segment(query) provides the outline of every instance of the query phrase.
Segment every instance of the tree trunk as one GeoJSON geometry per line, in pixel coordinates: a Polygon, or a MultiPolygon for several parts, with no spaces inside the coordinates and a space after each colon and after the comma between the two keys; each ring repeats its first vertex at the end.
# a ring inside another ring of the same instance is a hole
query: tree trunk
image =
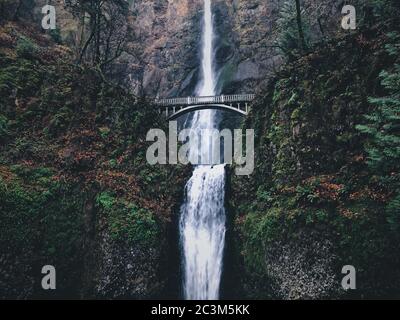
{"type": "Polygon", "coordinates": [[[299,36],[301,44],[302,51],[304,52],[306,49],[306,45],[303,28],[302,22],[301,11],[301,7],[300,0],[295,0],[296,2],[297,21],[299,36]]]}
{"type": "Polygon", "coordinates": [[[18,21],[20,10],[21,9],[23,4],[22,1],[23,0],[19,0],[18,3],[18,4],[13,16],[13,21],[18,21]]]}

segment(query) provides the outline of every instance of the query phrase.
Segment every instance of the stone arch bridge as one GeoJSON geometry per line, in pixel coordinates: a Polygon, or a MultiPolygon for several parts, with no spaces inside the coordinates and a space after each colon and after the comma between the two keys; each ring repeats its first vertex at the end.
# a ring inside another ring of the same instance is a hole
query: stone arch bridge
{"type": "Polygon", "coordinates": [[[212,109],[227,110],[225,111],[235,112],[245,116],[249,113],[251,102],[255,99],[255,94],[237,94],[233,95],[208,96],[192,97],[169,98],[163,99],[156,99],[155,102],[160,112],[163,113],[168,121],[174,120],[187,113],[199,110],[212,109]]]}

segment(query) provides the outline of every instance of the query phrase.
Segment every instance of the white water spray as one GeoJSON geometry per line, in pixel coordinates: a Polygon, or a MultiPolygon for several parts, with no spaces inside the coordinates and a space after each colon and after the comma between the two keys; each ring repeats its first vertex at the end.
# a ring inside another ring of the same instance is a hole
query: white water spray
{"type": "MultiPolygon", "coordinates": [[[[218,299],[219,295],[225,237],[225,225],[226,219],[224,206],[225,186],[225,169],[223,164],[213,165],[201,165],[196,167],[191,178],[186,186],[186,198],[181,208],[180,227],[180,235],[183,254],[184,278],[184,295],[187,300],[211,300],[218,299]]],[[[204,0],[204,28],[202,58],[202,81],[196,93],[200,96],[215,96],[215,75],[213,67],[213,44],[214,36],[211,6],[211,0],[204,0]]],[[[216,112],[212,110],[195,111],[191,125],[192,130],[210,129],[216,127],[216,112]]],[[[202,161],[211,158],[212,141],[207,139],[201,144],[202,148],[200,153],[202,161]]],[[[197,149],[189,154],[198,154],[197,149]]]]}

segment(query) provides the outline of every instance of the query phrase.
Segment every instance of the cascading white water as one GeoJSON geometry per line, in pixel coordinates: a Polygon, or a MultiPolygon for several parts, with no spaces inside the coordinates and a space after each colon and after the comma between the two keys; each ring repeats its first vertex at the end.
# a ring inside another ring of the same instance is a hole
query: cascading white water
{"type": "MultiPolygon", "coordinates": [[[[216,165],[199,165],[195,168],[192,176],[186,186],[186,198],[181,208],[180,227],[180,236],[183,253],[184,279],[184,294],[186,299],[193,300],[213,300],[219,298],[219,291],[222,268],[222,262],[225,238],[225,225],[226,219],[224,206],[225,186],[225,169],[223,164],[216,165]]],[[[211,4],[211,0],[204,0],[204,28],[202,58],[202,80],[196,94],[202,96],[215,96],[215,75],[213,67],[213,41],[214,37],[211,4]]],[[[212,110],[195,111],[191,124],[191,129],[197,131],[204,129],[213,129],[216,125],[216,112],[212,110]]],[[[212,141],[203,138],[200,151],[201,163],[210,163],[205,161],[211,158],[212,141]]],[[[190,150],[189,158],[197,155],[200,150],[190,150]]]]}
{"type": "Polygon", "coordinates": [[[181,224],[181,234],[184,253],[184,266],[185,270],[184,289],[185,299],[198,300],[218,299],[220,282],[222,267],[222,259],[224,246],[225,230],[224,191],[225,170],[223,165],[219,165],[212,168],[209,166],[199,166],[194,170],[193,175],[186,186],[187,196],[186,201],[182,207],[181,224]]]}

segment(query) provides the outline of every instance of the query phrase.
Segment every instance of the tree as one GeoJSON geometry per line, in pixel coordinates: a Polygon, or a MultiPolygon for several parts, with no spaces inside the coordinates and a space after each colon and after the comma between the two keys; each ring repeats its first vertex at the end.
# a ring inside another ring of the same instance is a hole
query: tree
{"type": "Polygon", "coordinates": [[[104,72],[109,64],[120,56],[123,51],[124,47],[127,29],[127,23],[126,18],[128,10],[128,2],[124,0],[65,0],[66,5],[80,21],[80,42],[77,49],[77,63],[85,63],[97,68],[104,72]]]}
{"type": "Polygon", "coordinates": [[[276,42],[276,46],[281,50],[281,52],[291,60],[294,59],[298,52],[304,52],[308,50],[309,46],[309,26],[302,17],[304,16],[304,10],[301,8],[299,0],[286,0],[281,7],[280,16],[277,22],[277,29],[278,33],[276,42]]]}
{"type": "MultiPolygon", "coordinates": [[[[370,103],[375,106],[375,109],[365,117],[367,123],[356,127],[360,131],[370,137],[366,146],[366,151],[368,155],[368,164],[371,169],[379,179],[379,181],[392,195],[388,202],[385,209],[388,222],[395,231],[400,231],[400,64],[396,63],[392,71],[382,71],[380,75],[382,86],[386,89],[387,95],[382,97],[374,98],[369,98],[370,103]]],[[[398,57],[400,52],[400,34],[393,32],[388,34],[388,37],[393,39],[396,43],[386,45],[388,53],[393,56],[398,57]]]]}
{"type": "Polygon", "coordinates": [[[368,154],[368,163],[371,168],[383,175],[389,176],[393,173],[398,173],[400,168],[400,64],[396,64],[394,72],[383,71],[380,75],[382,84],[388,92],[388,96],[377,98],[370,98],[369,101],[376,107],[373,112],[365,117],[368,123],[364,125],[358,125],[357,129],[369,136],[370,140],[366,150],[368,154]]]}
{"type": "Polygon", "coordinates": [[[302,16],[301,9],[300,0],[295,0],[296,4],[296,16],[298,31],[302,50],[305,51],[306,49],[306,43],[304,35],[302,20],[302,16]]]}

